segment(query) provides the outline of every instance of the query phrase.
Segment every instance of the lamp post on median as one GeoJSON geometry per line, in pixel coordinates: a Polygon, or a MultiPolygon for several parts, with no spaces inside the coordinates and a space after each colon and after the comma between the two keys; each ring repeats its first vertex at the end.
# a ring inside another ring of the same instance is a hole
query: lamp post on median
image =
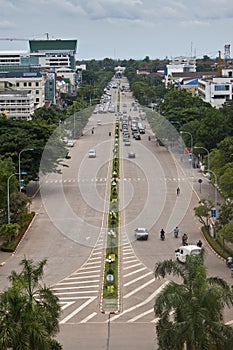
{"type": "Polygon", "coordinates": [[[35,149],[31,147],[30,148],[26,148],[20,151],[18,155],[18,170],[19,186],[19,192],[21,192],[21,173],[22,175],[21,170],[21,154],[26,151],[32,151],[35,149]]]}
{"type": "MultiPolygon", "coordinates": [[[[12,174],[8,177],[7,182],[7,221],[9,225],[10,223],[10,180],[13,176],[18,175],[20,174],[17,173],[13,173],[15,174],[12,174]]],[[[23,175],[28,174],[25,172],[20,173],[23,175]]]]}

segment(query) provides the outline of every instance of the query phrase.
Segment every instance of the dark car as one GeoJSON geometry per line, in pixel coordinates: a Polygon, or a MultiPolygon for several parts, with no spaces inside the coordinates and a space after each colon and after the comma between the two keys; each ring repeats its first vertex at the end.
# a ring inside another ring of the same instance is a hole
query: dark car
{"type": "Polygon", "coordinates": [[[135,133],[133,136],[135,140],[141,140],[141,135],[139,133],[135,133]]]}

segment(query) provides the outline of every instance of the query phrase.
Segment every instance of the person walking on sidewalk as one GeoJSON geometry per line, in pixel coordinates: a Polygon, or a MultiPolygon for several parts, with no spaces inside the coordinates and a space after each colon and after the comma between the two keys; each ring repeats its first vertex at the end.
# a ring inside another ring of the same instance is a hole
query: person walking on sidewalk
{"type": "Polygon", "coordinates": [[[176,191],[177,195],[178,197],[180,194],[180,188],[178,186],[176,191]]]}

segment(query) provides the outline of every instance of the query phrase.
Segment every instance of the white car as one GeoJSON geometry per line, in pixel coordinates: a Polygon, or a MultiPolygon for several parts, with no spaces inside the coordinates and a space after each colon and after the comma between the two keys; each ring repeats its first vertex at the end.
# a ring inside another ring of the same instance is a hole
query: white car
{"type": "Polygon", "coordinates": [[[96,153],[95,149],[90,149],[88,152],[88,157],[91,158],[96,158],[96,153]]]}
{"type": "Polygon", "coordinates": [[[70,139],[70,140],[67,141],[67,146],[69,147],[73,147],[74,145],[74,141],[70,139]]]}
{"type": "Polygon", "coordinates": [[[97,122],[97,126],[98,124],[99,126],[103,124],[102,123],[101,120],[98,120],[97,122]]]}
{"type": "Polygon", "coordinates": [[[148,240],[149,233],[147,229],[145,228],[136,228],[135,231],[135,236],[137,240],[148,240]]]}

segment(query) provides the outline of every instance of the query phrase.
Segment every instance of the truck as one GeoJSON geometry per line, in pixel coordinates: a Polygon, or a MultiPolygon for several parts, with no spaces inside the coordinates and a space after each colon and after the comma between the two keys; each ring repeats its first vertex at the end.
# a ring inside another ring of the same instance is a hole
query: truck
{"type": "Polygon", "coordinates": [[[186,246],[181,246],[176,250],[175,251],[175,256],[178,261],[182,263],[185,263],[187,255],[199,255],[202,249],[203,248],[196,246],[198,245],[184,245],[186,246]]]}

